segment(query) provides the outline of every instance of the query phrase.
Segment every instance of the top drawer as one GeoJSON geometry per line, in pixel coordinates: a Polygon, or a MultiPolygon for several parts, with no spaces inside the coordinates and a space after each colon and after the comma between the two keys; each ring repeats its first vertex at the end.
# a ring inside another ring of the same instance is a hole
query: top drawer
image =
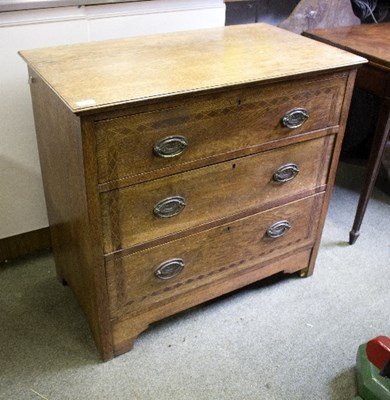
{"type": "Polygon", "coordinates": [[[180,106],[170,108],[169,103],[165,104],[166,108],[112,119],[96,121],[97,156],[99,184],[115,181],[126,178],[122,184],[136,183],[149,178],[154,178],[242,155],[257,152],[264,144],[312,131],[338,125],[347,75],[341,73],[298,81],[260,86],[198,97],[180,106]],[[283,117],[296,108],[304,109],[288,116],[289,121],[283,123],[283,117]],[[305,112],[309,115],[307,120],[301,120],[305,112]]]}

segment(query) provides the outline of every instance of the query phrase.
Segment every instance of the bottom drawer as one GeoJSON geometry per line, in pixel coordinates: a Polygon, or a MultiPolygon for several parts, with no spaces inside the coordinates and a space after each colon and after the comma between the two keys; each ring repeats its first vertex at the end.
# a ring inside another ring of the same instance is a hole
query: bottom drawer
{"type": "Polygon", "coordinates": [[[260,267],[268,262],[313,244],[324,194],[319,194],[292,203],[243,218],[221,226],[132,254],[107,260],[106,267],[111,317],[119,317],[125,314],[136,314],[147,308],[159,306],[191,291],[235,276],[256,265],[260,267]]]}

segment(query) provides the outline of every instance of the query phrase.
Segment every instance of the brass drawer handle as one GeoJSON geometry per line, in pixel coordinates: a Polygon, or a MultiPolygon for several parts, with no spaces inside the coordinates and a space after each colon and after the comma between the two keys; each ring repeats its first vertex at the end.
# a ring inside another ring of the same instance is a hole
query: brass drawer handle
{"type": "Polygon", "coordinates": [[[303,125],[305,122],[309,117],[309,115],[307,111],[303,108],[295,108],[285,113],[282,119],[282,123],[286,128],[293,129],[297,128],[303,125]]]}
{"type": "Polygon", "coordinates": [[[273,224],[267,229],[266,234],[269,238],[277,238],[281,237],[287,233],[291,228],[291,227],[290,223],[286,220],[282,220],[273,224]]]}
{"type": "Polygon", "coordinates": [[[161,218],[169,218],[177,215],[183,210],[186,205],[185,199],[180,196],[173,196],[162,200],[155,205],[153,210],[153,214],[161,218]]]}
{"type": "Polygon", "coordinates": [[[175,258],[177,259],[172,259],[164,262],[158,266],[154,273],[157,278],[163,280],[167,280],[172,278],[178,275],[183,269],[185,265],[184,261],[180,258],[175,258]]]}
{"type": "Polygon", "coordinates": [[[155,155],[162,158],[172,158],[178,156],[184,152],[188,145],[187,139],[183,136],[170,136],[163,139],[156,143],[153,148],[155,155]]]}
{"type": "Polygon", "coordinates": [[[299,169],[297,165],[293,163],[288,163],[278,168],[278,169],[273,175],[273,179],[274,181],[282,183],[287,182],[295,178],[299,172],[299,169]]]}

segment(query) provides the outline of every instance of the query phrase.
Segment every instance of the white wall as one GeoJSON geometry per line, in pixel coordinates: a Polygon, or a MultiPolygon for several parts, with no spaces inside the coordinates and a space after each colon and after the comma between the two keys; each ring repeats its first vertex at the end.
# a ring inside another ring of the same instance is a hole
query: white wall
{"type": "Polygon", "coordinates": [[[80,7],[70,7],[41,10],[20,11],[0,13],[0,239],[48,226],[34,127],[26,65],[18,55],[17,51],[33,48],[154,33],[223,26],[225,18],[225,8],[223,0],[156,0],[142,2],[80,7]]]}

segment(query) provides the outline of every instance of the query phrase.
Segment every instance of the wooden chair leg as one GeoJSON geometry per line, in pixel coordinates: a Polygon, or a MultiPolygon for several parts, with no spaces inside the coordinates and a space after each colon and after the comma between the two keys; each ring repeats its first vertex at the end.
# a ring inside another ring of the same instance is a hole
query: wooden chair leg
{"type": "Polygon", "coordinates": [[[360,196],[352,229],[349,236],[349,242],[351,245],[355,243],[360,234],[360,229],[368,203],[370,197],[378,174],[385,147],[389,136],[390,124],[390,98],[384,98],[381,102],[379,116],[372,147],[370,154],[365,181],[360,196]]]}

